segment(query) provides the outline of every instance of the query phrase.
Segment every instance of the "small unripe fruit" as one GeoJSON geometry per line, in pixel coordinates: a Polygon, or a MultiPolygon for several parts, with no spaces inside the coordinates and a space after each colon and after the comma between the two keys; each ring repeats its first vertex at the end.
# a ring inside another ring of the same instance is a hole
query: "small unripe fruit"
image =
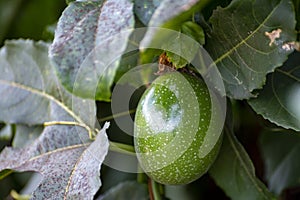
{"type": "Polygon", "coordinates": [[[145,92],[141,98],[136,112],[134,133],[135,139],[135,148],[139,162],[144,171],[153,179],[158,182],[164,184],[187,184],[197,179],[207,171],[217,156],[221,142],[220,134],[210,134],[210,137],[217,137],[213,144],[206,144],[205,138],[210,128],[217,125],[212,116],[219,113],[212,112],[212,106],[214,106],[214,102],[205,83],[197,77],[187,74],[182,74],[178,72],[169,72],[158,77],[145,92]]]}

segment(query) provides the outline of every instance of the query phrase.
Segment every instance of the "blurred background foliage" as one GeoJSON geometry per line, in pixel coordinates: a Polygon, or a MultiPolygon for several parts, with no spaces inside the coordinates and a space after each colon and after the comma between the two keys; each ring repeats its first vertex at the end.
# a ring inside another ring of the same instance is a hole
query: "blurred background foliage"
{"type": "Polygon", "coordinates": [[[0,0],[0,41],[1,47],[6,39],[28,38],[36,40],[47,40],[51,39],[51,35],[48,34],[49,25],[55,24],[62,12],[66,5],[65,0],[12,0],[0,0]]]}

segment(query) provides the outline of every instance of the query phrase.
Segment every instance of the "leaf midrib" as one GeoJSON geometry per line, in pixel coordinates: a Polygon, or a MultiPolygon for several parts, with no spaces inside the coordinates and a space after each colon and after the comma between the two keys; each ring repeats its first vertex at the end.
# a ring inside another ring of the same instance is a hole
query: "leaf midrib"
{"type": "MultiPolygon", "coordinates": [[[[295,80],[295,81],[300,83],[300,76],[299,78],[293,75],[289,72],[287,72],[281,69],[276,69],[276,71],[294,80],[295,80]]],[[[300,68],[300,66],[297,67],[296,66],[294,70],[296,70],[296,68],[300,68]]]]}
{"type": "Polygon", "coordinates": [[[87,127],[89,126],[85,124],[82,119],[78,116],[64,104],[60,101],[54,97],[43,91],[38,90],[34,88],[29,87],[25,85],[20,84],[15,82],[4,80],[0,80],[0,83],[12,87],[24,90],[34,94],[38,95],[56,103],[58,105],[64,110],[79,123],[84,125],[87,127]]]}
{"type": "Polygon", "coordinates": [[[248,169],[246,164],[242,158],[239,151],[238,150],[232,135],[231,131],[227,130],[227,134],[226,134],[228,139],[229,139],[230,144],[237,158],[241,164],[242,167],[246,173],[250,180],[253,184],[257,190],[258,191],[262,194],[265,199],[268,199],[268,194],[267,196],[264,192],[264,189],[260,187],[259,186],[256,179],[252,176],[252,174],[248,169]]]}
{"type": "Polygon", "coordinates": [[[44,156],[46,156],[57,153],[70,150],[78,149],[84,147],[85,147],[91,144],[92,143],[87,142],[89,143],[85,143],[74,145],[69,146],[60,148],[50,151],[49,151],[45,153],[43,153],[39,155],[35,156],[31,158],[27,161],[25,162],[32,161],[33,161],[40,158],[44,156]]]}
{"type": "Polygon", "coordinates": [[[68,194],[71,183],[71,181],[78,166],[79,162],[80,161],[81,161],[86,152],[86,149],[79,157],[76,162],[73,168],[72,169],[70,176],[68,179],[68,182],[66,188],[65,186],[64,200],[68,199],[67,198],[67,194],[68,194]]]}
{"type": "MultiPolygon", "coordinates": [[[[274,176],[276,179],[276,175],[281,172],[279,171],[282,170],[282,169],[286,163],[290,158],[290,155],[292,155],[296,152],[300,150],[299,149],[300,145],[298,144],[297,144],[291,148],[289,152],[282,158],[279,165],[274,169],[272,174],[270,178],[268,179],[270,180],[274,180],[274,176]]],[[[277,190],[278,188],[278,187],[276,188],[272,188],[277,190]]]]}
{"type": "Polygon", "coordinates": [[[238,49],[241,45],[246,44],[247,44],[247,41],[262,28],[269,19],[273,14],[278,7],[281,3],[281,0],[274,8],[261,24],[259,24],[259,25],[253,32],[240,42],[224,54],[220,56],[220,57],[215,60],[214,59],[214,64],[216,64],[220,62],[226,58],[230,56],[230,54],[231,54],[238,49]]]}

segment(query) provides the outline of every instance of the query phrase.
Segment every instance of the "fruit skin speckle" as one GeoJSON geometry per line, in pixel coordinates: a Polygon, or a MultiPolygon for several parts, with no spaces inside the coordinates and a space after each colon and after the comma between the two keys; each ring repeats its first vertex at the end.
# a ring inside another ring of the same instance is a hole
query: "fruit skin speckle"
{"type": "Polygon", "coordinates": [[[210,95],[205,83],[200,79],[188,74],[182,74],[178,72],[169,72],[158,77],[146,91],[141,98],[137,109],[135,118],[134,141],[138,159],[141,166],[147,175],[159,183],[173,185],[190,183],[203,175],[209,168],[214,161],[219,151],[222,139],[220,137],[211,151],[202,158],[198,157],[201,145],[206,145],[203,142],[210,123],[214,123],[214,120],[211,121],[211,109],[212,105],[210,95]]]}

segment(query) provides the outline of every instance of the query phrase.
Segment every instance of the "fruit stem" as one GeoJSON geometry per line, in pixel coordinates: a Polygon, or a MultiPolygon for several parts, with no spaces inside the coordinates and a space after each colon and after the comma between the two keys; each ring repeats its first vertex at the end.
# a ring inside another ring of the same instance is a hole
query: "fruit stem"
{"type": "Polygon", "coordinates": [[[160,184],[156,182],[152,179],[149,179],[148,185],[150,197],[151,200],[162,200],[162,198],[160,192],[160,188],[159,186],[160,184]]]}
{"type": "Polygon", "coordinates": [[[121,143],[114,142],[110,141],[109,150],[120,153],[133,156],[136,156],[135,151],[133,146],[121,143]]]}
{"type": "Polygon", "coordinates": [[[138,168],[137,181],[139,183],[147,183],[147,178],[149,177],[147,177],[142,169],[138,163],[137,170],[138,168]]]}
{"type": "Polygon", "coordinates": [[[128,115],[134,113],[135,113],[136,109],[131,109],[131,110],[118,113],[105,117],[98,119],[100,123],[101,122],[102,122],[116,118],[128,115]]]}
{"type": "Polygon", "coordinates": [[[20,200],[28,200],[32,197],[29,195],[22,195],[18,194],[15,190],[12,190],[10,194],[13,198],[13,199],[20,200]]]}

